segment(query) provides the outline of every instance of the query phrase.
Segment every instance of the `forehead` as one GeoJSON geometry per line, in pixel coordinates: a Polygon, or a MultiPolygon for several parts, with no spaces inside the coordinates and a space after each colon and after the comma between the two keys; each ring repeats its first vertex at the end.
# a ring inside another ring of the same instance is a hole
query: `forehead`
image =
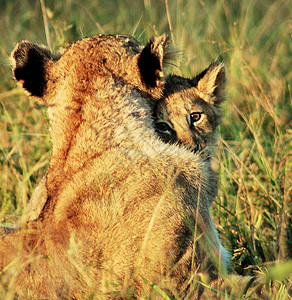
{"type": "Polygon", "coordinates": [[[177,76],[171,76],[167,78],[166,83],[164,94],[164,101],[167,106],[177,106],[182,108],[186,106],[197,104],[201,104],[203,105],[205,101],[199,98],[198,92],[196,88],[190,79],[184,78],[177,76]]]}
{"type": "Polygon", "coordinates": [[[168,115],[169,118],[174,118],[178,117],[182,114],[184,115],[196,111],[203,111],[207,113],[212,113],[212,106],[209,102],[204,99],[204,94],[198,91],[197,87],[196,87],[191,79],[189,79],[177,76],[169,76],[166,80],[166,84],[164,94],[164,98],[159,102],[157,110],[159,114],[168,115]]]}
{"type": "Polygon", "coordinates": [[[171,75],[166,78],[166,82],[165,86],[164,93],[165,98],[167,98],[174,94],[180,93],[181,92],[186,91],[192,88],[193,87],[192,82],[190,79],[174,75],[171,75]]]}

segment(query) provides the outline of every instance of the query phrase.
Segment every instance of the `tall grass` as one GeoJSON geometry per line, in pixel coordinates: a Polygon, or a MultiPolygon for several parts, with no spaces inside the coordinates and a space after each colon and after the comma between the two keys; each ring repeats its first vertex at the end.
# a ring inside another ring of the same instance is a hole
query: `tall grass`
{"type": "Polygon", "coordinates": [[[140,1],[120,0],[92,0],[86,1],[70,0],[58,1],[0,0],[0,64],[0,105],[0,218],[2,222],[14,223],[25,207],[35,187],[45,172],[49,159],[50,144],[46,111],[31,100],[16,86],[11,73],[8,57],[16,42],[25,39],[48,45],[54,50],[83,37],[101,33],[123,33],[135,35],[139,41],[144,42],[152,35],[165,32],[169,34],[179,54],[174,62],[176,66],[167,71],[191,77],[208,66],[211,61],[220,60],[225,62],[228,81],[227,87],[228,99],[223,108],[223,123],[219,129],[218,158],[220,165],[220,185],[219,194],[213,208],[213,213],[221,238],[233,254],[231,269],[233,273],[244,275],[257,275],[257,281],[245,290],[248,297],[264,297],[268,299],[289,299],[292,294],[292,232],[291,223],[292,211],[291,189],[292,185],[291,138],[292,134],[291,83],[291,0],[264,0],[234,1],[230,0],[208,1],[179,0],[175,1],[140,1]],[[255,296],[261,291],[261,296],[255,296]]]}

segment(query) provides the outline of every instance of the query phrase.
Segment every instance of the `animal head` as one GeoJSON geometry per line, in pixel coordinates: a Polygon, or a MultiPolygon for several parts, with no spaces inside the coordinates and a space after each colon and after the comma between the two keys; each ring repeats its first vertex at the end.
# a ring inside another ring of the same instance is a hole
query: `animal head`
{"type": "Polygon", "coordinates": [[[109,77],[113,79],[118,86],[119,83],[132,85],[135,88],[149,94],[155,98],[160,97],[164,82],[164,77],[162,68],[167,56],[168,37],[164,35],[151,39],[145,47],[142,46],[132,37],[120,35],[99,35],[80,40],[69,46],[65,51],[54,54],[49,51],[46,47],[38,45],[28,41],[19,42],[12,53],[13,73],[15,78],[31,96],[49,105],[52,104],[54,98],[59,92],[69,94],[69,92],[77,94],[80,92],[86,93],[90,93],[91,89],[105,87],[104,83],[109,77]]]}
{"type": "Polygon", "coordinates": [[[27,92],[30,96],[49,107],[47,111],[50,122],[50,132],[52,143],[52,151],[47,182],[49,194],[54,194],[56,188],[62,180],[60,176],[68,176],[83,166],[86,161],[102,152],[106,149],[126,143],[135,144],[137,130],[143,131],[144,126],[152,127],[152,117],[150,111],[156,100],[161,97],[164,85],[163,65],[167,58],[169,40],[166,34],[151,39],[145,46],[141,46],[134,38],[121,35],[99,35],[80,40],[72,44],[65,50],[53,55],[46,47],[37,45],[28,41],[19,42],[12,53],[13,73],[15,78],[27,92]]]}
{"type": "Polygon", "coordinates": [[[177,76],[170,76],[166,79],[166,83],[164,91],[164,98],[157,103],[155,114],[155,124],[157,132],[163,141],[173,143],[181,143],[186,145],[196,151],[204,149],[208,146],[216,144],[216,128],[220,122],[220,106],[225,98],[225,70],[223,64],[219,63],[213,63],[208,68],[192,79],[189,79],[177,76]]]}

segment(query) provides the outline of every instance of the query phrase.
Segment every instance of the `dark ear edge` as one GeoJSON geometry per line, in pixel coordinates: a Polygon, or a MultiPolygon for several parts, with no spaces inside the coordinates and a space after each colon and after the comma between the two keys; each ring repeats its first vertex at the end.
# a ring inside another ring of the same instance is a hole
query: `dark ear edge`
{"type": "Polygon", "coordinates": [[[225,68],[223,64],[219,62],[214,62],[206,69],[196,76],[193,80],[193,85],[198,88],[199,91],[207,95],[212,103],[216,105],[220,105],[225,99],[225,89],[226,81],[225,68]]]}
{"type": "Polygon", "coordinates": [[[48,61],[57,59],[57,57],[54,57],[50,51],[44,46],[39,46],[28,41],[24,41],[17,44],[11,55],[13,66],[13,73],[16,80],[21,83],[24,89],[29,92],[30,95],[41,98],[44,94],[46,87],[46,72],[45,68],[48,61]]]}
{"type": "Polygon", "coordinates": [[[166,54],[166,50],[169,43],[169,37],[165,34],[156,38],[152,38],[149,42],[143,49],[139,56],[138,61],[138,66],[141,76],[141,81],[145,84],[147,88],[155,88],[159,86],[164,77],[163,68],[164,58],[166,54]]]}

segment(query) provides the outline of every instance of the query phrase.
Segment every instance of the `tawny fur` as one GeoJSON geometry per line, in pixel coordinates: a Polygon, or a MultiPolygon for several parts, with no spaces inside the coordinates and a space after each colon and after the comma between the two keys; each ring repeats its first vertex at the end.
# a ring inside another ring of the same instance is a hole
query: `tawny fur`
{"type": "Polygon", "coordinates": [[[97,298],[114,296],[113,292],[120,291],[119,298],[129,294],[128,286],[134,295],[148,295],[153,285],[166,286],[173,290],[181,288],[190,271],[204,267],[212,273],[221,266],[217,261],[223,260],[223,270],[226,263],[222,247],[208,208],[217,194],[217,179],[209,164],[200,155],[185,148],[163,143],[157,136],[153,128],[151,112],[156,100],[161,97],[164,85],[163,60],[167,51],[168,40],[165,35],[151,40],[143,49],[134,38],[103,35],[84,39],[73,44],[61,55],[54,57],[45,49],[28,42],[19,43],[13,52],[14,76],[32,96],[47,105],[52,143],[50,166],[45,178],[46,200],[37,220],[27,222],[21,229],[2,238],[0,245],[0,266],[4,277],[14,288],[19,298],[80,298],[92,295],[97,298]],[[204,266],[205,257],[210,264],[204,266]]]}
{"type": "MultiPolygon", "coordinates": [[[[200,151],[200,156],[204,157],[212,163],[212,168],[216,170],[216,165],[212,153],[217,141],[216,129],[221,120],[221,112],[220,105],[225,99],[225,72],[223,64],[219,63],[213,63],[208,68],[192,79],[185,78],[171,75],[167,77],[163,92],[163,97],[157,101],[153,115],[155,121],[154,126],[159,137],[165,142],[170,143],[183,144],[188,147],[191,151],[200,151]],[[191,114],[199,115],[199,119],[191,123],[191,114]]],[[[23,222],[37,219],[45,203],[47,196],[45,182],[45,178],[43,178],[35,190],[23,216],[23,222]]]]}

